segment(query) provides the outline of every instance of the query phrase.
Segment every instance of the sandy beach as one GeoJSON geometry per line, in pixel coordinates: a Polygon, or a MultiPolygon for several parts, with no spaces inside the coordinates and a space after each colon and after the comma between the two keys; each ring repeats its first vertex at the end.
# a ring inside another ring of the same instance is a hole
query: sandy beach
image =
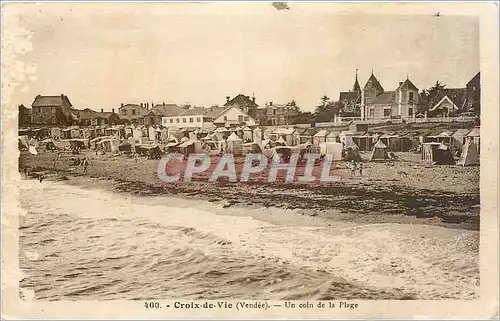
{"type": "MultiPolygon", "coordinates": [[[[34,155],[22,151],[19,164],[20,169],[29,166],[32,177],[44,172],[46,179],[63,180],[66,184],[89,185],[140,195],[167,195],[208,201],[223,204],[225,208],[232,207],[266,207],[296,210],[304,215],[318,216],[326,220],[339,220],[369,224],[378,223],[403,223],[436,225],[454,228],[479,230],[479,167],[441,166],[429,166],[420,161],[420,155],[405,153],[398,154],[398,160],[390,163],[365,162],[363,176],[350,177],[349,171],[341,162],[333,172],[342,177],[342,181],[331,183],[268,183],[258,179],[245,183],[209,183],[206,173],[197,174],[191,183],[166,183],[158,180],[156,174],[157,160],[150,160],[143,158],[134,159],[123,156],[99,155],[89,152],[77,157],[87,156],[90,160],[89,172],[84,176],[82,166],[72,166],[70,158],[75,156],[68,153],[59,154],[44,152],[34,155]],[[57,171],[52,170],[55,158],[57,171]]],[[[362,154],[362,158],[367,158],[369,154],[362,154]]]]}

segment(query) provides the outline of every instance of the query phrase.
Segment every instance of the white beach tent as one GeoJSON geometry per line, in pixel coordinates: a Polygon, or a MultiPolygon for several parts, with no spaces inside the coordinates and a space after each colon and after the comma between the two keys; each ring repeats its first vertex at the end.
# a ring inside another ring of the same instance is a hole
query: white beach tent
{"type": "Polygon", "coordinates": [[[463,166],[468,166],[479,165],[480,161],[479,162],[479,157],[477,151],[477,147],[474,142],[473,140],[468,140],[462,148],[461,158],[459,160],[457,164],[463,166]]]}
{"type": "Polygon", "coordinates": [[[338,161],[342,159],[342,145],[341,143],[333,142],[324,142],[319,144],[321,156],[322,155],[329,155],[334,161],[338,161]]]}
{"type": "Polygon", "coordinates": [[[233,132],[229,136],[226,141],[227,145],[227,152],[236,155],[241,155],[243,151],[243,140],[240,138],[233,132]]]}

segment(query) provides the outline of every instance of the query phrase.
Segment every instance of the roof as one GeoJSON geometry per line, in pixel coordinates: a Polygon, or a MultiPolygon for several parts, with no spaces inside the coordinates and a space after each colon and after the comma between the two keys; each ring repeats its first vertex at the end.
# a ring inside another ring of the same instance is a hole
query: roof
{"type": "Polygon", "coordinates": [[[463,108],[466,104],[467,99],[467,95],[466,88],[451,88],[447,89],[443,89],[439,91],[433,100],[437,102],[430,110],[430,111],[434,110],[441,104],[443,100],[446,100],[446,97],[459,109],[463,108]]]}
{"type": "Polygon", "coordinates": [[[224,104],[224,106],[228,106],[232,105],[237,104],[240,106],[257,107],[259,106],[248,96],[246,96],[242,94],[239,94],[224,104]]]}
{"type": "Polygon", "coordinates": [[[103,118],[107,119],[115,113],[112,112],[95,112],[94,117],[97,118],[103,118]]]}
{"type": "Polygon", "coordinates": [[[387,148],[387,146],[380,140],[378,140],[374,146],[374,148],[387,148]]]}
{"type": "Polygon", "coordinates": [[[480,129],[476,127],[477,128],[472,129],[466,136],[471,137],[479,137],[480,135],[480,129]]]}
{"type": "Polygon", "coordinates": [[[467,84],[467,86],[472,83],[476,82],[480,83],[480,72],[478,72],[467,84]]]}
{"type": "Polygon", "coordinates": [[[354,81],[353,90],[355,92],[359,92],[360,94],[361,90],[358,80],[357,74],[356,73],[355,83],[354,81]]]}
{"type": "Polygon", "coordinates": [[[386,91],[377,96],[374,100],[369,103],[371,104],[391,104],[395,102],[395,91],[386,91]]]}
{"type": "Polygon", "coordinates": [[[293,128],[278,128],[273,131],[274,134],[286,135],[290,135],[294,133],[295,131],[295,129],[293,128]]]}
{"type": "Polygon", "coordinates": [[[413,90],[418,91],[419,89],[407,78],[397,89],[409,90],[413,90]]]}
{"type": "Polygon", "coordinates": [[[183,109],[177,105],[175,104],[158,104],[151,108],[151,109],[148,114],[150,116],[175,116],[179,115],[182,111],[183,109]]]}
{"type": "Polygon", "coordinates": [[[384,90],[377,78],[375,77],[373,73],[372,73],[365,85],[364,88],[365,92],[367,90],[373,90],[381,92],[385,91],[384,90]]]}
{"type": "Polygon", "coordinates": [[[361,94],[358,92],[348,91],[350,92],[340,92],[339,102],[342,103],[345,101],[349,102],[353,102],[357,103],[361,101],[361,94]]]}
{"type": "Polygon", "coordinates": [[[62,106],[64,105],[69,106],[73,106],[66,95],[54,96],[43,96],[39,95],[34,98],[35,99],[32,104],[33,107],[45,107],[62,106]]]}
{"type": "Polygon", "coordinates": [[[320,137],[328,135],[328,134],[327,130],[321,130],[317,132],[314,136],[315,137],[320,137]]]}

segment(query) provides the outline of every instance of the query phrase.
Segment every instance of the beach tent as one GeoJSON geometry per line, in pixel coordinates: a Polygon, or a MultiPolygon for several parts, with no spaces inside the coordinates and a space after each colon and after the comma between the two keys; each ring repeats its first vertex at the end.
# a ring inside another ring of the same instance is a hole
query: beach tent
{"type": "Polygon", "coordinates": [[[74,138],[68,140],[71,149],[77,148],[82,149],[87,149],[89,146],[89,140],[87,139],[80,139],[74,138]]]}
{"type": "Polygon", "coordinates": [[[352,136],[355,134],[349,131],[343,131],[339,134],[340,142],[344,143],[344,146],[349,146],[352,142],[352,136]]]}
{"type": "Polygon", "coordinates": [[[332,160],[337,161],[342,159],[342,144],[337,142],[326,142],[320,144],[320,152],[322,156],[327,155],[328,155],[333,158],[332,159],[332,160]]]}
{"type": "Polygon", "coordinates": [[[116,152],[118,149],[119,144],[119,140],[115,139],[105,139],[100,141],[95,145],[106,152],[116,152]]]}
{"type": "Polygon", "coordinates": [[[243,135],[243,140],[246,141],[253,141],[253,134],[252,130],[248,127],[247,126],[242,129],[243,135]]]}
{"type": "Polygon", "coordinates": [[[181,150],[177,147],[182,143],[178,142],[172,141],[168,143],[167,143],[164,148],[164,151],[168,153],[179,153],[180,151],[181,150]]]}
{"type": "Polygon", "coordinates": [[[444,144],[435,142],[425,143],[422,146],[422,159],[437,165],[454,165],[455,163],[453,156],[449,147],[444,144]]]}
{"type": "Polygon", "coordinates": [[[211,156],[219,155],[220,151],[219,145],[217,141],[209,140],[202,142],[202,147],[205,152],[206,152],[211,156]]]}
{"type": "Polygon", "coordinates": [[[455,163],[452,153],[450,149],[447,145],[441,143],[435,151],[434,160],[436,165],[454,165],[455,163]]]}
{"type": "Polygon", "coordinates": [[[283,146],[287,146],[287,145],[286,141],[282,138],[284,137],[280,137],[275,141],[276,145],[283,146]]]}
{"type": "Polygon", "coordinates": [[[326,135],[326,142],[338,142],[340,141],[339,132],[332,131],[326,135]]]}
{"type": "Polygon", "coordinates": [[[254,142],[249,142],[251,143],[244,143],[243,146],[243,154],[256,153],[261,153],[262,151],[262,150],[258,143],[254,142]]]}
{"type": "Polygon", "coordinates": [[[292,155],[293,154],[300,154],[300,148],[296,147],[286,146],[278,146],[280,147],[275,147],[273,150],[273,157],[275,157],[275,155],[279,155],[280,159],[284,162],[287,163],[289,162],[292,155]]]}
{"type": "Polygon", "coordinates": [[[344,159],[348,161],[354,160],[355,161],[360,161],[362,160],[360,155],[358,146],[352,141],[352,136],[344,142],[344,150],[345,156],[344,154],[344,159]]]}
{"type": "Polygon", "coordinates": [[[472,140],[466,142],[462,149],[461,157],[458,162],[457,164],[463,166],[468,166],[479,165],[479,157],[477,152],[477,148],[472,140]]]}
{"type": "Polygon", "coordinates": [[[387,147],[380,139],[374,146],[371,153],[369,161],[384,160],[389,160],[388,149],[387,147]]]}
{"type": "Polygon", "coordinates": [[[241,155],[243,151],[243,140],[240,138],[234,133],[233,133],[226,139],[227,145],[227,152],[236,155],[241,155]]]}
{"type": "Polygon", "coordinates": [[[53,140],[49,138],[50,139],[47,139],[40,141],[40,145],[45,147],[45,150],[55,150],[57,149],[56,145],[55,145],[53,140]]]}
{"type": "Polygon", "coordinates": [[[132,144],[130,142],[126,141],[121,143],[120,143],[118,147],[118,150],[124,152],[131,152],[132,150],[132,144]]]}
{"type": "Polygon", "coordinates": [[[199,153],[203,152],[203,149],[200,142],[191,140],[187,140],[185,141],[180,143],[177,147],[178,148],[180,153],[184,154],[184,156],[187,156],[192,153],[199,153]]]}
{"type": "Polygon", "coordinates": [[[476,146],[477,152],[479,155],[480,153],[480,129],[478,128],[474,128],[466,135],[466,139],[472,139],[476,146]]]}
{"type": "Polygon", "coordinates": [[[326,142],[326,137],[328,134],[329,133],[325,130],[321,130],[314,134],[313,139],[313,144],[318,145],[322,143],[326,142]]]}
{"type": "Polygon", "coordinates": [[[373,142],[372,137],[368,132],[364,133],[359,133],[352,136],[352,139],[354,143],[358,146],[360,151],[371,151],[373,146],[373,142]]]}

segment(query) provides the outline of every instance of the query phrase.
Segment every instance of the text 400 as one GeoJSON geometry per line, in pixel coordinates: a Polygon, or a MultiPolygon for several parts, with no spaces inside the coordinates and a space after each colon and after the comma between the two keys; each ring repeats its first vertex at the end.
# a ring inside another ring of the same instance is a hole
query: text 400
{"type": "Polygon", "coordinates": [[[148,308],[153,309],[153,308],[157,309],[161,307],[159,302],[145,302],[144,304],[145,308],[148,308]]]}

